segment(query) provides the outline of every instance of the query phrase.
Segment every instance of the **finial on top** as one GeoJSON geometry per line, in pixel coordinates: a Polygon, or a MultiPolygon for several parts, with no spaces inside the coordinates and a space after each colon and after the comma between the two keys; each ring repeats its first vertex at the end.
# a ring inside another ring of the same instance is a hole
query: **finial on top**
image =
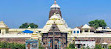
{"type": "Polygon", "coordinates": [[[56,4],[56,0],[54,0],[54,4],[56,4]]]}

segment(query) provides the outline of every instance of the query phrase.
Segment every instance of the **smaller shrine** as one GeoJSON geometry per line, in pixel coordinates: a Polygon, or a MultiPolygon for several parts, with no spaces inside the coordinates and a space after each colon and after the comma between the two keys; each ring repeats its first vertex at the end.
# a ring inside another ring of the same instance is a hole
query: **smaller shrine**
{"type": "Polygon", "coordinates": [[[0,34],[3,35],[7,33],[8,33],[9,27],[2,21],[0,21],[0,34]]]}
{"type": "Polygon", "coordinates": [[[90,32],[91,28],[89,25],[85,24],[82,28],[82,32],[85,33],[83,32],[87,33],[85,32],[90,32]]]}
{"type": "Polygon", "coordinates": [[[39,49],[39,40],[37,34],[38,33],[33,33],[31,37],[31,39],[26,40],[26,49],[39,49]]]}
{"type": "Polygon", "coordinates": [[[107,49],[108,49],[108,43],[105,42],[101,44],[102,48],[107,49]]]}

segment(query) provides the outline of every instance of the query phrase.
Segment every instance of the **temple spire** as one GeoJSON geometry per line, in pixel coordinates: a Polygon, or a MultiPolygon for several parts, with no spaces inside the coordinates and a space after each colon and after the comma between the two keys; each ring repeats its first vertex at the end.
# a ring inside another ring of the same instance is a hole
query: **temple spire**
{"type": "Polygon", "coordinates": [[[49,18],[50,20],[51,16],[55,15],[53,14],[55,13],[60,15],[62,19],[62,13],[61,15],[60,7],[57,3],[56,0],[52,0],[54,1],[54,4],[50,7],[51,9],[49,14],[49,18]]]}

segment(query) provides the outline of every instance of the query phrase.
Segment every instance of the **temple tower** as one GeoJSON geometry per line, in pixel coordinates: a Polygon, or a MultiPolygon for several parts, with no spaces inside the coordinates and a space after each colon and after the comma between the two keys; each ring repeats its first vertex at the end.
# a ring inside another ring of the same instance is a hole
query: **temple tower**
{"type": "Polygon", "coordinates": [[[53,5],[50,7],[49,20],[50,18],[50,17],[54,15],[54,13],[59,14],[62,18],[62,16],[61,12],[60,7],[56,2],[56,0],[55,0],[53,5]]]}
{"type": "Polygon", "coordinates": [[[0,21],[0,34],[4,35],[4,34],[8,33],[9,27],[2,21],[0,21]]]}

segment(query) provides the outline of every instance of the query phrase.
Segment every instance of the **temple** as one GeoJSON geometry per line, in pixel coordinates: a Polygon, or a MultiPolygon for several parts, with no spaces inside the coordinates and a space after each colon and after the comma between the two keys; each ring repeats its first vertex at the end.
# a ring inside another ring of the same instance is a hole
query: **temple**
{"type": "MultiPolygon", "coordinates": [[[[39,40],[40,41],[41,41],[43,45],[44,48],[47,49],[66,49],[66,46],[67,48],[69,44],[72,43],[72,44],[75,43],[76,48],[80,48],[89,46],[89,47],[93,49],[95,46],[95,44],[104,44],[104,43],[108,45],[111,45],[111,29],[108,27],[104,29],[101,28],[103,27],[100,27],[97,29],[86,24],[82,25],[79,27],[72,28],[68,27],[67,23],[65,21],[62,17],[62,16],[61,12],[60,7],[56,2],[56,0],[55,0],[53,5],[49,8],[51,8],[49,14],[49,18],[43,28],[31,28],[30,26],[27,28],[18,28],[16,29],[10,28],[2,21],[0,21],[0,41],[14,42],[21,43],[26,43],[27,49],[31,48],[31,45],[35,45],[36,48],[38,48],[37,45],[39,40]],[[37,41],[36,43],[33,43],[33,41],[37,41]],[[28,39],[30,40],[27,40],[28,39]]],[[[103,46],[104,48],[104,45],[103,46]]]]}
{"type": "Polygon", "coordinates": [[[44,47],[53,48],[53,43],[55,48],[56,49],[58,49],[62,47],[64,49],[67,47],[67,29],[68,29],[67,25],[63,19],[64,18],[60,18],[62,17],[58,14],[54,13],[47,22],[43,29],[43,30],[42,34],[43,32],[42,39],[43,45],[44,47]],[[54,44],[53,41],[53,36],[54,38],[54,44]],[[54,33],[54,37],[53,35],[54,33]]]}

